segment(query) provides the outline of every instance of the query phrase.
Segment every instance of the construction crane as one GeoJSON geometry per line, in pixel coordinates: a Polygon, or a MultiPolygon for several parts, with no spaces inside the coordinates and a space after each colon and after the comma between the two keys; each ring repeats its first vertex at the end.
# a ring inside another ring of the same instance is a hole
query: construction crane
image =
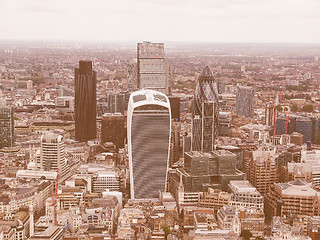
{"type": "Polygon", "coordinates": [[[53,202],[51,206],[55,207],[54,208],[54,225],[56,226],[58,225],[57,216],[57,197],[58,189],[59,173],[59,167],[57,170],[57,176],[56,180],[55,193],[53,197],[52,195],[53,202]]]}
{"type": "Polygon", "coordinates": [[[287,132],[288,128],[289,116],[287,116],[286,123],[285,136],[285,146],[287,143],[287,132]]]}
{"type": "Polygon", "coordinates": [[[276,116],[276,112],[275,103],[274,101],[273,110],[273,115],[274,119],[273,128],[273,146],[275,143],[275,130],[276,116]]]}

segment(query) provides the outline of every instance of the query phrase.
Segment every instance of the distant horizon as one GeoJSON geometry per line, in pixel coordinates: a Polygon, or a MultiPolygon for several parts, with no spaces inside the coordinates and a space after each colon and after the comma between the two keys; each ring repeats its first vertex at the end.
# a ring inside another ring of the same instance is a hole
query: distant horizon
{"type": "Polygon", "coordinates": [[[130,42],[139,42],[144,39],[154,42],[174,42],[261,43],[301,43],[320,44],[320,31],[318,30],[320,22],[320,0],[230,0],[226,1],[216,0],[120,0],[114,1],[94,0],[90,1],[80,0],[58,0],[54,1],[48,0],[18,0],[10,1],[0,0],[0,21],[4,24],[0,25],[1,40],[11,39],[32,41],[36,40],[43,41],[78,41],[83,42],[102,41],[117,42],[121,41],[130,42]]]}
{"type": "Polygon", "coordinates": [[[160,40],[156,41],[148,40],[136,40],[138,41],[132,40],[83,40],[61,39],[0,39],[0,43],[10,44],[15,43],[38,43],[43,44],[41,43],[58,44],[113,44],[117,45],[126,44],[135,44],[140,43],[145,41],[154,43],[175,44],[180,44],[185,45],[189,44],[194,45],[194,44],[203,45],[257,45],[295,45],[299,46],[308,45],[313,45],[320,46],[320,42],[270,42],[238,41],[226,41],[222,42],[218,41],[180,41],[178,40],[174,41],[168,40],[170,41],[160,40]]]}

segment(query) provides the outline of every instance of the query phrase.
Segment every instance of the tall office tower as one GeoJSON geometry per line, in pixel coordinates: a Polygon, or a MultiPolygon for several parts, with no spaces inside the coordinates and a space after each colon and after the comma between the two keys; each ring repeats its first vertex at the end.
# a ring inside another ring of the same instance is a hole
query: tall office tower
{"type": "Polygon", "coordinates": [[[183,135],[183,147],[182,151],[184,155],[185,152],[187,152],[191,151],[191,144],[192,140],[191,136],[189,136],[185,135],[184,137],[183,135]]]}
{"type": "Polygon", "coordinates": [[[217,103],[218,105],[218,91],[217,84],[215,80],[212,72],[209,66],[205,66],[202,71],[198,79],[196,84],[196,88],[194,96],[194,102],[193,109],[194,115],[202,115],[202,103],[208,101],[213,101],[217,103]]]}
{"type": "Polygon", "coordinates": [[[236,114],[241,115],[248,117],[253,117],[254,115],[254,90],[252,87],[240,86],[238,84],[237,88],[236,97],[236,114]]]}
{"type": "Polygon", "coordinates": [[[107,98],[108,100],[108,109],[107,109],[109,113],[114,113],[118,112],[124,114],[125,111],[127,110],[130,93],[128,92],[120,92],[118,93],[112,93],[108,94],[107,98]]]}
{"type": "Polygon", "coordinates": [[[13,147],[14,145],[14,120],[13,116],[14,110],[12,106],[0,106],[0,148],[7,147],[13,147]]]}
{"type": "Polygon", "coordinates": [[[221,94],[225,92],[226,84],[224,80],[223,79],[219,79],[218,82],[218,93],[221,94]]]}
{"type": "Polygon", "coordinates": [[[269,126],[273,126],[274,124],[274,113],[275,115],[276,119],[278,115],[278,111],[275,107],[274,104],[270,103],[268,103],[265,108],[265,125],[269,126]]]}
{"type": "Polygon", "coordinates": [[[215,104],[212,100],[211,102],[203,102],[202,105],[202,134],[201,151],[204,152],[210,152],[214,150],[215,130],[214,122],[215,122],[214,116],[215,108],[215,104]]]}
{"type": "Polygon", "coordinates": [[[192,127],[191,138],[191,147],[192,151],[201,151],[202,139],[202,121],[200,117],[201,116],[196,115],[192,120],[191,129],[192,127]]]}
{"type": "Polygon", "coordinates": [[[67,164],[65,156],[65,154],[63,136],[60,135],[52,132],[47,133],[41,136],[40,159],[40,163],[36,164],[40,164],[39,168],[45,171],[58,171],[59,176],[61,181],[62,180],[63,180],[68,172],[67,164]]]}
{"type": "Polygon", "coordinates": [[[77,141],[84,142],[96,138],[96,72],[92,70],[92,61],[83,60],[79,62],[79,68],[75,68],[75,137],[77,141]]]}
{"type": "Polygon", "coordinates": [[[171,139],[172,141],[171,153],[171,157],[170,168],[175,162],[179,161],[180,155],[180,141],[181,123],[179,122],[173,122],[172,125],[171,139]]]}
{"type": "Polygon", "coordinates": [[[137,81],[137,61],[133,62],[133,61],[128,64],[127,73],[128,71],[127,79],[128,77],[127,84],[127,89],[129,92],[136,91],[138,86],[137,81]]]}
{"type": "Polygon", "coordinates": [[[102,118],[101,135],[101,141],[102,143],[107,142],[113,142],[119,150],[119,148],[124,148],[125,134],[125,116],[120,113],[116,113],[114,114],[104,114],[102,118]]]}
{"type": "Polygon", "coordinates": [[[178,122],[180,122],[180,97],[170,96],[169,95],[169,99],[171,108],[171,112],[173,121],[178,122]]]}
{"type": "Polygon", "coordinates": [[[129,100],[127,118],[127,131],[130,173],[131,195],[131,199],[156,198],[159,196],[159,191],[166,191],[167,174],[167,170],[169,158],[169,152],[171,128],[171,117],[170,104],[167,96],[159,92],[151,90],[141,90],[132,93],[129,100]]]}
{"type": "Polygon", "coordinates": [[[143,43],[138,43],[137,56],[137,79],[138,89],[150,89],[158,91],[168,95],[169,93],[169,71],[168,64],[165,60],[164,55],[164,43],[153,43],[144,41],[143,43]]]}
{"type": "Polygon", "coordinates": [[[319,118],[313,117],[309,117],[293,115],[285,116],[287,115],[279,115],[276,120],[275,129],[275,135],[290,134],[294,132],[295,132],[299,133],[303,135],[303,142],[306,143],[308,142],[317,143],[319,134],[320,124],[319,118]]]}
{"type": "Polygon", "coordinates": [[[217,133],[218,127],[218,105],[219,101],[218,98],[218,91],[217,84],[215,80],[212,72],[209,66],[205,66],[202,71],[198,79],[196,84],[196,88],[194,96],[193,107],[193,115],[198,115],[202,116],[202,110],[204,101],[205,102],[214,102],[214,135],[218,134],[217,133]]]}

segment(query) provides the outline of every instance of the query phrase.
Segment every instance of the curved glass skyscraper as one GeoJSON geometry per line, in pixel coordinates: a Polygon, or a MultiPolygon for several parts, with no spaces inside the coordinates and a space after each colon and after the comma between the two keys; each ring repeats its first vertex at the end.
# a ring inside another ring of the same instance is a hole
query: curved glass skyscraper
{"type": "Polygon", "coordinates": [[[214,150],[214,142],[218,127],[218,102],[219,104],[218,95],[218,88],[212,72],[209,66],[205,66],[202,71],[197,81],[193,104],[193,113],[194,117],[193,122],[197,120],[196,116],[201,117],[202,123],[201,132],[201,136],[194,131],[192,138],[192,142],[196,142],[201,140],[201,146],[196,147],[193,143],[192,145],[194,150],[206,152],[210,152],[214,150]]]}
{"type": "Polygon", "coordinates": [[[193,111],[194,115],[202,115],[202,105],[203,103],[208,101],[212,101],[218,104],[218,91],[217,84],[214,77],[212,72],[209,66],[205,66],[202,71],[197,81],[196,86],[194,97],[193,111]]]}
{"type": "Polygon", "coordinates": [[[171,116],[169,100],[165,94],[151,90],[141,90],[132,93],[129,100],[127,116],[127,133],[128,141],[129,163],[130,173],[131,195],[131,199],[157,198],[159,195],[159,191],[166,191],[167,173],[169,158],[170,135],[171,129],[171,116]]]}

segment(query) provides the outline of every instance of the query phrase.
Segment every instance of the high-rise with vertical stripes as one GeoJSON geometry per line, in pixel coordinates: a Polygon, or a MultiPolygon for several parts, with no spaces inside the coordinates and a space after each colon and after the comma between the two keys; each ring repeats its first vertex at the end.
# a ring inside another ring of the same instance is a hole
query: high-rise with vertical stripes
{"type": "Polygon", "coordinates": [[[151,90],[141,90],[132,93],[129,100],[127,118],[127,133],[128,141],[129,163],[130,173],[131,195],[131,199],[136,199],[157,198],[159,195],[159,191],[166,191],[167,173],[169,154],[171,126],[171,117],[170,102],[165,94],[151,90]]]}
{"type": "Polygon", "coordinates": [[[92,70],[92,61],[84,60],[79,62],[79,68],[75,68],[75,138],[77,141],[84,142],[96,138],[96,72],[92,70]]]}

